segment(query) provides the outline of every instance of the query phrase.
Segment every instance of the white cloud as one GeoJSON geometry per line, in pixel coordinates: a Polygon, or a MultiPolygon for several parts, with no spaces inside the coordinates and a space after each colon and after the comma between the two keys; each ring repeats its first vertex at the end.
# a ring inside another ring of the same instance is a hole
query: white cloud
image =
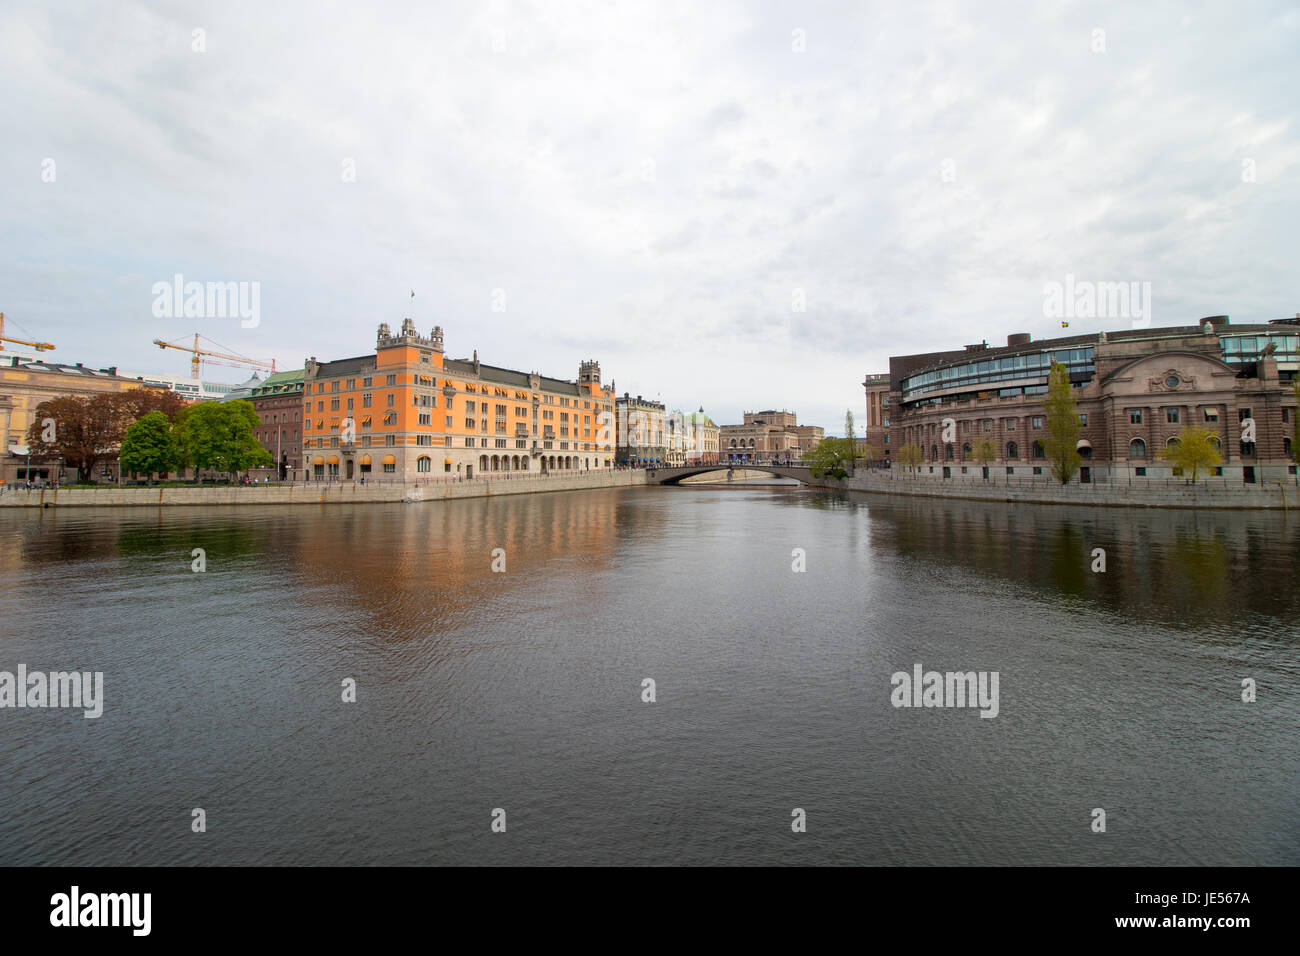
{"type": "Polygon", "coordinates": [[[1120,4],[1057,8],[987,4],[525,4],[447,5],[133,4],[70,12],[46,4],[8,4],[0,17],[0,119],[9,135],[0,162],[5,312],[59,346],[60,359],[154,370],[168,361],[148,344],[195,330],[151,317],[150,284],[169,277],[261,281],[263,323],[255,330],[211,320],[198,330],[242,352],[285,364],[364,353],[379,321],[444,325],[449,353],[572,377],[581,358],[596,357],[620,387],[733,421],[743,408],[784,407],[837,431],[846,406],[860,410],[862,373],[885,369],[888,355],[956,346],[1017,331],[1053,334],[1041,310],[1043,283],[1065,276],[1151,281],[1164,324],[1226,311],[1242,322],[1294,313],[1294,232],[1300,152],[1295,121],[1294,10],[1268,2],[1200,12],[1180,24],[1181,7],[1120,4]],[[1096,26],[1107,30],[1106,53],[1089,49],[1096,26]],[[39,178],[45,157],[57,160],[56,183],[39,178]],[[206,30],[206,52],[191,50],[192,29],[206,30]],[[508,312],[491,311],[495,289],[505,289],[508,312]],[[807,295],[807,312],[791,310],[794,289],[807,295]],[[793,29],[807,36],[806,52],[791,50],[793,29]],[[342,163],[352,161],[357,182],[342,182],[342,163]],[[1257,180],[1242,181],[1243,160],[1252,160],[1257,180]]]}

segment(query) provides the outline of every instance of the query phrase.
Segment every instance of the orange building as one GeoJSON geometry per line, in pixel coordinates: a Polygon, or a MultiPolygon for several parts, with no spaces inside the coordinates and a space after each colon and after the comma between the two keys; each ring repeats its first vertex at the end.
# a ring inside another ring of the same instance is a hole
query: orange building
{"type": "Polygon", "coordinates": [[[395,336],[385,322],[378,329],[375,354],[323,363],[311,358],[305,364],[303,380],[303,460],[309,478],[353,480],[364,478],[412,480],[453,474],[468,478],[491,472],[536,472],[596,470],[612,467],[614,454],[613,387],[601,385],[599,363],[582,361],[577,382],[481,364],[478,359],[452,360],[444,357],[442,328],[436,326],[429,337],[420,336],[409,317],[395,336]]]}

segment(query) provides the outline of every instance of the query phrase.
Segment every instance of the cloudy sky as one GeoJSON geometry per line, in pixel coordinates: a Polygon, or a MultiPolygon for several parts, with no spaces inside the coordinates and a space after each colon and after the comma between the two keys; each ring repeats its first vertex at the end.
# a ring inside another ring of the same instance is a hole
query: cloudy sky
{"type": "MultiPolygon", "coordinates": [[[[1284,3],[680,3],[159,3],[8,3],[0,9],[0,123],[0,311],[32,335],[56,343],[58,361],[185,374],[187,356],[149,345],[201,333],[237,352],[289,366],[365,353],[380,321],[444,326],[448,354],[573,379],[580,359],[597,358],[618,388],[731,422],[745,409],[793,408],[803,420],[840,431],[847,406],[861,419],[863,373],[887,369],[887,356],[1003,339],[1007,332],[1061,333],[1044,308],[1046,283],[1076,280],[1151,282],[1154,325],[1182,324],[1211,313],[1257,322],[1299,312],[1300,7],[1284,3]],[[180,273],[186,281],[259,283],[260,319],[156,317],[153,285],[180,273]]],[[[1069,332],[1126,326],[1121,320],[1074,319],[1069,332]]],[[[211,368],[211,379],[241,380],[240,370],[211,368]]]]}

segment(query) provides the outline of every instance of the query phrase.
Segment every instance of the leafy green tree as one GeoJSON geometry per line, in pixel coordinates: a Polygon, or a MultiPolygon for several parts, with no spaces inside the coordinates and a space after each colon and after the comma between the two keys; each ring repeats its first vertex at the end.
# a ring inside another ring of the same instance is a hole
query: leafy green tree
{"type": "Polygon", "coordinates": [[[150,475],[148,483],[152,484],[152,474],[171,471],[177,464],[177,450],[171,423],[163,411],[151,411],[129,426],[121,443],[120,460],[122,471],[150,475]]]}
{"type": "Polygon", "coordinates": [[[838,438],[824,438],[818,445],[805,455],[806,462],[810,465],[811,475],[817,478],[827,475],[834,478],[844,478],[847,474],[844,464],[852,462],[856,453],[855,443],[851,440],[838,438]]]}
{"type": "Polygon", "coordinates": [[[924,456],[920,447],[914,443],[906,443],[897,450],[896,457],[897,461],[902,465],[914,470],[924,461],[924,456]]]}
{"type": "Polygon", "coordinates": [[[846,409],[845,429],[846,433],[845,437],[852,442],[855,438],[855,421],[851,409],[846,409]]]}
{"type": "Polygon", "coordinates": [[[261,423],[251,403],[242,399],[223,402],[203,402],[184,408],[177,416],[176,435],[180,461],[196,468],[196,482],[199,470],[206,469],[232,474],[272,464],[272,456],[254,438],[252,430],[261,423]]]}
{"type": "Polygon", "coordinates": [[[1176,468],[1182,469],[1184,474],[1190,473],[1191,484],[1195,484],[1200,469],[1207,470],[1222,463],[1216,435],[1211,430],[1197,426],[1188,426],[1166,447],[1157,453],[1158,457],[1169,462],[1176,468]]]}
{"type": "Polygon", "coordinates": [[[989,464],[997,459],[997,448],[990,438],[985,437],[976,441],[972,449],[971,456],[980,463],[982,467],[987,468],[989,464]]]}
{"type": "Polygon", "coordinates": [[[1046,412],[1046,434],[1042,443],[1053,476],[1064,485],[1069,483],[1081,466],[1082,458],[1076,448],[1082,428],[1076,409],[1076,399],[1070,384],[1067,371],[1063,365],[1053,362],[1049,374],[1048,394],[1043,404],[1046,412]]]}

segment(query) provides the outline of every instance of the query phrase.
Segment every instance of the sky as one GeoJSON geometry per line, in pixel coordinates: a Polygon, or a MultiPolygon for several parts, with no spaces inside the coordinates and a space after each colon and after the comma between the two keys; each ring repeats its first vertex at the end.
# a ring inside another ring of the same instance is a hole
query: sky
{"type": "MultiPolygon", "coordinates": [[[[10,336],[55,342],[51,360],[188,375],[188,355],[150,345],[201,334],[229,350],[285,368],[372,352],[378,323],[443,326],[447,355],[571,379],[592,358],[618,389],[733,423],[747,410],[784,408],[839,435],[847,408],[863,418],[863,374],[888,370],[888,356],[1003,342],[1010,331],[1045,337],[1127,327],[1126,317],[1074,316],[1067,333],[1045,303],[1052,282],[1149,282],[1152,326],[1188,324],[1208,314],[1254,323],[1299,313],[1300,129],[1300,6],[1283,3],[672,3],[131,3],[46,4],[8,0],[0,9],[0,227],[0,303],[10,336]],[[257,314],[169,315],[155,285],[174,278],[257,289],[257,314]]],[[[246,371],[211,366],[204,378],[241,382],[246,371]]]]}

